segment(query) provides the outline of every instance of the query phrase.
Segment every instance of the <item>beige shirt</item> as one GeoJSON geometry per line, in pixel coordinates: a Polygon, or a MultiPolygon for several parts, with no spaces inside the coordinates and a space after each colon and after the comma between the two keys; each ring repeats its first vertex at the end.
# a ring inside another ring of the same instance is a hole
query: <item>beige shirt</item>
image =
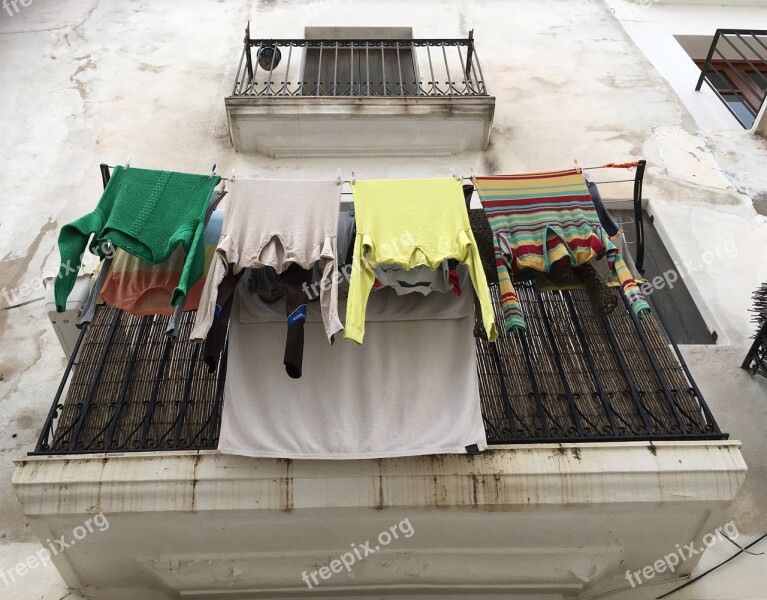
{"type": "Polygon", "coordinates": [[[272,267],[280,274],[293,262],[306,269],[319,262],[323,276],[320,285],[320,304],[326,335],[331,343],[334,335],[343,329],[338,313],[338,294],[336,268],[337,255],[336,240],[340,206],[340,186],[334,181],[251,180],[238,178],[230,183],[221,235],[202,293],[194,327],[190,336],[193,340],[204,340],[214,319],[218,287],[230,268],[235,275],[248,268],[272,267]]]}

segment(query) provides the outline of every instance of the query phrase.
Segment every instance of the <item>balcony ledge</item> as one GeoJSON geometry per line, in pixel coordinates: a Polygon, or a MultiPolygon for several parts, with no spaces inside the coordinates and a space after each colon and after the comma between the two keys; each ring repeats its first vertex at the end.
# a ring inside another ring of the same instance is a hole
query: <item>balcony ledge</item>
{"type": "MultiPolygon", "coordinates": [[[[746,469],[737,442],[688,441],[648,443],[552,444],[499,447],[477,456],[447,455],[360,461],[298,461],[234,457],[211,451],[28,457],[17,460],[13,485],[34,531],[41,540],[56,538],[82,524],[90,515],[103,511],[111,524],[107,531],[89,536],[53,559],[68,585],[109,600],[139,597],[155,600],[170,598],[220,599],[329,597],[373,598],[395,593],[439,595],[448,590],[464,589],[467,597],[570,598],[612,580],[621,585],[626,568],[642,569],[680,545],[700,538],[725,523],[726,510],[744,479],[746,469]],[[401,538],[312,591],[302,582],[301,573],[327,564],[354,544],[371,539],[406,518],[415,532],[409,539],[401,538]]],[[[690,558],[671,577],[691,571],[696,561],[690,558]]]]}
{"type": "Polygon", "coordinates": [[[420,155],[447,156],[463,152],[485,150],[488,146],[495,105],[494,96],[425,96],[362,96],[352,97],[330,96],[232,96],[225,98],[230,134],[235,150],[242,152],[257,152],[276,158],[326,156],[403,156],[420,155]]]}

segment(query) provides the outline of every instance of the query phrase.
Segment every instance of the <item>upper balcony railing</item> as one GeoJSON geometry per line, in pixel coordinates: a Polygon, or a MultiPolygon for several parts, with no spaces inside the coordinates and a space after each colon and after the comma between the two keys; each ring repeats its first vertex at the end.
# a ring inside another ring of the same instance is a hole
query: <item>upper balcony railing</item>
{"type": "Polygon", "coordinates": [[[438,97],[461,96],[487,96],[487,91],[472,34],[464,39],[251,39],[248,28],[232,94],[236,97],[402,97],[419,96],[438,97]]]}
{"type": "Polygon", "coordinates": [[[767,96],[767,30],[727,29],[718,29],[714,36],[705,61],[701,66],[701,73],[695,89],[700,92],[704,80],[744,128],[751,128],[767,96]]]}

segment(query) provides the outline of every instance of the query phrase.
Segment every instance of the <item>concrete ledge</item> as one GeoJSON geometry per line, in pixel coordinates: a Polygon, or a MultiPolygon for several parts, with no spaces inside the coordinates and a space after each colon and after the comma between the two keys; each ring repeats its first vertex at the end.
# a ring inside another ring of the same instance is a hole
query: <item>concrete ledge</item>
{"type": "MultiPolygon", "coordinates": [[[[204,599],[297,598],[312,597],[377,598],[454,592],[456,598],[492,598],[511,597],[560,600],[613,580],[620,586],[626,568],[642,569],[682,544],[695,541],[724,524],[726,510],[744,479],[746,469],[737,442],[558,444],[498,447],[477,456],[443,455],[378,460],[306,461],[243,458],[211,452],[171,452],[18,458],[13,485],[36,535],[43,541],[69,535],[91,515],[103,512],[111,524],[106,531],[90,535],[53,559],[68,585],[107,600],[186,598],[204,599]],[[300,578],[351,549],[407,520],[414,534],[400,538],[312,590],[300,578]]],[[[684,562],[672,577],[691,571],[698,558],[684,562]]]]}
{"type": "Polygon", "coordinates": [[[242,152],[257,152],[274,157],[337,156],[360,155],[379,156],[446,155],[488,148],[496,98],[490,96],[328,97],[280,97],[236,96],[225,98],[225,102],[231,138],[236,150],[242,152]]]}

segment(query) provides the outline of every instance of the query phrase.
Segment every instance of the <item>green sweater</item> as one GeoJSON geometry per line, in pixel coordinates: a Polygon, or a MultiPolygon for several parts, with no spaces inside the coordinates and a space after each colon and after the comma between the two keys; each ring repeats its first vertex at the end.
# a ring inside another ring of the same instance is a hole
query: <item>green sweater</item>
{"type": "Polygon", "coordinates": [[[209,199],[213,190],[220,181],[220,177],[130,168],[126,170],[117,165],[95,210],[62,227],[58,242],[61,259],[61,265],[54,289],[57,312],[64,312],[67,299],[74,285],[89,238],[94,235],[89,251],[103,257],[107,249],[106,241],[151,264],[157,264],[166,260],[180,243],[188,254],[179,283],[172,295],[171,304],[175,306],[180,304],[187,292],[204,272],[204,221],[209,199]]]}

